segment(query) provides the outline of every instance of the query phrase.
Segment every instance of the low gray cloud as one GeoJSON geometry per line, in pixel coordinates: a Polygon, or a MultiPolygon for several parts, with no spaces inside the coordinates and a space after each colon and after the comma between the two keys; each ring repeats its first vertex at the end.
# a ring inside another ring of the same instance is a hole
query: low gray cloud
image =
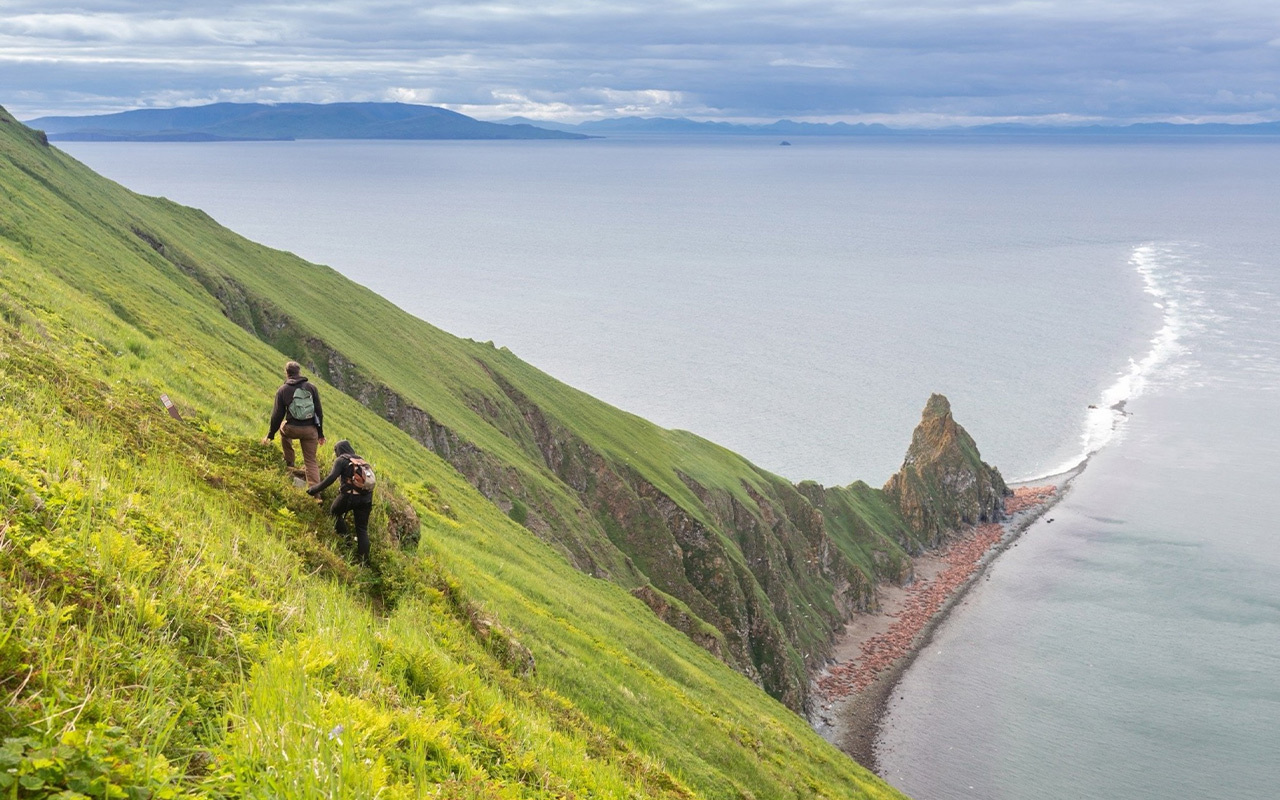
{"type": "Polygon", "coordinates": [[[425,3],[369,0],[210,4],[169,0],[74,3],[11,0],[0,7],[0,100],[21,116],[221,101],[399,100],[439,104],[491,119],[511,114],[568,120],[636,113],[736,119],[869,119],[936,124],[997,119],[1100,120],[1280,118],[1280,8],[1250,0],[975,1],[961,0],[774,0],[770,2],[586,2],[555,0],[533,6],[500,0],[425,3]]]}

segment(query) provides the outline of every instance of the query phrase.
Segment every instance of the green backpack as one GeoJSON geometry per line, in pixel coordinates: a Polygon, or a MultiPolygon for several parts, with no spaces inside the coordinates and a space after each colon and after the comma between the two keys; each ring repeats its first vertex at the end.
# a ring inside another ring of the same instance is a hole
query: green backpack
{"type": "Polygon", "coordinates": [[[315,408],[314,399],[311,391],[300,385],[294,390],[292,399],[287,407],[287,414],[289,419],[295,421],[305,421],[313,419],[315,415],[315,408]]]}

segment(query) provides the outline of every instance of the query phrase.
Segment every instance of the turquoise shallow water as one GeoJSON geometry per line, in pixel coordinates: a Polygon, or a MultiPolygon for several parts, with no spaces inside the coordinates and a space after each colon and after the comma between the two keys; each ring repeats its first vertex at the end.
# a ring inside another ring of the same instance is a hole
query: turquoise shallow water
{"type": "Polygon", "coordinates": [[[987,457],[1013,479],[1043,474],[1098,450],[1063,502],[1000,560],[903,680],[879,752],[886,776],[918,798],[1275,797],[1280,729],[1280,547],[1272,507],[1280,493],[1280,303],[1280,143],[1269,141],[810,140],[786,149],[763,141],[622,139],[580,143],[340,142],[64,146],[76,157],[132,188],[198,206],[250,237],[331,265],[449,331],[502,344],[559,378],[665,425],[694,430],[790,478],[881,483],[897,466],[928,393],[942,390],[987,457]],[[1121,399],[1131,416],[1120,418],[1107,407],[1121,399]]]}

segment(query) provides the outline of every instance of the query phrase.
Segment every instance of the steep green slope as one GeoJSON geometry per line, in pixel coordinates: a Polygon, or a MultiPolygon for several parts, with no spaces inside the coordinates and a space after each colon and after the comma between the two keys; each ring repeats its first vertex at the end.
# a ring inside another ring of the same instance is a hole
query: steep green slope
{"type": "MultiPolygon", "coordinates": [[[[393,499],[385,494],[376,519],[378,570],[372,575],[354,570],[336,553],[320,508],[287,485],[274,455],[245,438],[218,433],[216,424],[177,423],[158,411],[152,394],[129,382],[103,383],[78,366],[107,369],[111,355],[83,338],[62,358],[42,340],[75,336],[32,315],[25,338],[7,325],[0,338],[5,392],[0,405],[0,573],[0,603],[6,622],[0,653],[0,681],[7,696],[0,733],[10,738],[0,759],[0,791],[28,798],[67,787],[92,796],[111,796],[108,788],[206,792],[216,796],[420,796],[439,789],[452,796],[521,796],[538,783],[553,791],[625,794],[634,786],[652,796],[690,796],[679,781],[545,689],[521,677],[530,664],[429,560],[400,556],[388,534],[393,499]]],[[[428,515],[440,513],[420,490],[414,493],[428,515]]]]}
{"type": "MultiPolygon", "coordinates": [[[[529,369],[504,352],[457,340],[411,319],[326,269],[247,243],[192,209],[134,195],[93,174],[0,112],[0,431],[0,689],[7,701],[0,723],[3,774],[27,779],[1,787],[19,797],[92,780],[214,796],[330,796],[583,797],[894,797],[898,795],[823,742],[798,718],[651,613],[622,587],[644,580],[581,499],[541,458],[537,416],[501,388],[529,369]],[[303,495],[285,487],[275,454],[257,444],[284,354],[327,354],[313,364],[357,395],[326,394],[331,433],[348,437],[398,486],[423,522],[419,551],[403,555],[391,545],[403,504],[389,494],[377,524],[376,570],[354,572],[334,551],[327,523],[303,495]],[[176,399],[186,422],[169,420],[156,400],[163,390],[176,399]],[[559,552],[618,581],[600,581],[572,567],[559,552]],[[518,501],[527,505],[529,529],[516,524],[518,501]],[[465,477],[423,444],[469,470],[465,477]],[[509,517],[485,496],[511,503],[509,517]]],[[[814,513],[793,488],[686,434],[656,433],[631,417],[601,448],[614,475],[632,443],[663,447],[690,470],[687,484],[667,463],[633,455],[649,483],[681,496],[684,518],[708,527],[747,508],[741,530],[771,526],[766,509],[814,513]]],[[[539,376],[524,397],[570,393],[565,410],[586,435],[614,425],[608,409],[539,376]]],[[[715,528],[723,553],[741,544],[715,528]]]]}
{"type": "MultiPolygon", "coordinates": [[[[451,462],[475,487],[565,554],[580,569],[652,598],[648,585],[687,608],[694,628],[715,630],[713,651],[795,709],[804,708],[808,683],[807,665],[823,660],[831,634],[852,611],[873,604],[875,581],[893,574],[876,570],[877,558],[849,558],[853,551],[897,553],[894,530],[882,530],[875,519],[864,520],[856,547],[838,546],[814,508],[791,484],[690,433],[666,431],[557,382],[503,350],[449,336],[332,271],[259,246],[217,226],[200,211],[120,194],[114,187],[92,187],[102,201],[97,212],[121,246],[139,252],[168,280],[191,276],[227,317],[275,348],[303,362],[451,462]]],[[[109,280],[84,276],[103,297],[110,294],[109,280]]]]}

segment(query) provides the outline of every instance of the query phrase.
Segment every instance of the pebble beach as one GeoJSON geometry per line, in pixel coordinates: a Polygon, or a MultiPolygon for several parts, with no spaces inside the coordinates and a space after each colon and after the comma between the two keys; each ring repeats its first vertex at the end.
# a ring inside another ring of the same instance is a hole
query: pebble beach
{"type": "Polygon", "coordinates": [[[913,558],[913,581],[903,586],[882,586],[879,591],[880,611],[856,616],[837,637],[832,660],[814,681],[815,710],[810,721],[821,734],[869,769],[876,770],[873,742],[886,702],[896,682],[935,627],[989,562],[1059,498],[1067,480],[1047,485],[1015,487],[1005,503],[1005,521],[974,526],[959,532],[943,549],[913,558]]]}

